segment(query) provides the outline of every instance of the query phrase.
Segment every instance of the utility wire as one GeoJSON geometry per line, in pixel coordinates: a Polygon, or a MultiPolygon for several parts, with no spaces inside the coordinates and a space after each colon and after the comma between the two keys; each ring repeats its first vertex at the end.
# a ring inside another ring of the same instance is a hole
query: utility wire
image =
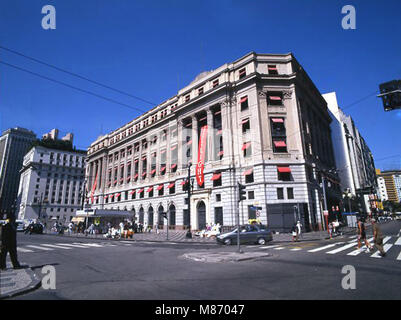
{"type": "Polygon", "coordinates": [[[133,110],[141,112],[145,112],[142,109],[135,107],[129,105],[110,98],[101,95],[75,86],[73,86],[64,82],[51,78],[23,68],[3,61],[0,61],[1,64],[5,65],[24,72],[34,75],[41,78],[70,88],[96,97],[107,101],[110,102],[123,106],[133,110]]]}
{"type": "Polygon", "coordinates": [[[56,66],[48,63],[29,56],[25,54],[16,51],[0,45],[0,49],[7,51],[25,58],[35,62],[46,66],[52,68],[56,70],[73,76],[92,83],[105,88],[116,92],[130,97],[136,99],[153,106],[154,106],[158,105],[154,103],[137,96],[131,94],[116,88],[112,87],[91,79],[56,66]]]}

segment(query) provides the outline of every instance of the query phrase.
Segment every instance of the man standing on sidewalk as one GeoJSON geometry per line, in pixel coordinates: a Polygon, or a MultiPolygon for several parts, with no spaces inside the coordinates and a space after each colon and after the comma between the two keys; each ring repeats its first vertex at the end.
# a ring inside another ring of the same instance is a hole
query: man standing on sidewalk
{"type": "Polygon", "coordinates": [[[371,221],[373,229],[374,243],[374,245],[379,251],[380,256],[384,257],[386,254],[383,248],[383,236],[381,231],[374,218],[370,220],[371,221]]]}
{"type": "Polygon", "coordinates": [[[0,261],[0,269],[5,271],[6,267],[6,262],[7,252],[9,252],[12,264],[14,269],[20,269],[22,268],[17,258],[17,249],[16,232],[15,217],[11,213],[6,221],[6,224],[0,227],[1,244],[0,261]]]}

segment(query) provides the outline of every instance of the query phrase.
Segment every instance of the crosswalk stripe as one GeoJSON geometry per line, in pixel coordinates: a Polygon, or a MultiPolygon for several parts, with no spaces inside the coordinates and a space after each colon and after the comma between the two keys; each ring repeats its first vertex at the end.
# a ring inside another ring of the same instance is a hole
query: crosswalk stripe
{"type": "Polygon", "coordinates": [[[41,250],[46,251],[51,251],[55,249],[43,247],[32,245],[27,245],[27,247],[41,250]]]}
{"type": "Polygon", "coordinates": [[[286,247],[278,247],[274,248],[274,250],[281,250],[285,248],[286,247]]]}
{"type": "Polygon", "coordinates": [[[343,251],[355,246],[355,243],[351,243],[347,245],[341,247],[325,253],[329,254],[335,254],[339,252],[343,251]]]}
{"type": "Polygon", "coordinates": [[[31,250],[18,247],[17,250],[19,252],[35,252],[31,250]]]}
{"type": "MultiPolygon", "coordinates": [[[[347,254],[348,255],[354,256],[359,255],[362,251],[359,249],[357,249],[347,254]]],[[[369,238],[368,240],[369,244],[373,239],[373,236],[372,238],[369,238]]],[[[362,249],[367,249],[366,246],[367,245],[365,245],[360,248],[362,249]]]]}
{"type": "Polygon", "coordinates": [[[290,251],[299,251],[303,249],[301,248],[292,248],[294,249],[290,249],[290,251]]]}
{"type": "Polygon", "coordinates": [[[401,251],[400,253],[396,259],[397,260],[401,260],[401,251]]]}
{"type": "Polygon", "coordinates": [[[129,241],[123,240],[119,242],[123,243],[127,243],[132,244],[133,242],[134,241],[129,241]]]}
{"type": "Polygon", "coordinates": [[[327,246],[320,247],[310,250],[307,251],[309,252],[316,252],[327,249],[333,247],[337,245],[336,243],[332,243],[334,244],[325,245],[327,246]]]}
{"type": "MultiPolygon", "coordinates": [[[[263,249],[267,249],[276,248],[280,246],[278,245],[273,245],[269,246],[261,246],[258,248],[263,249]]],[[[251,247],[256,247],[254,246],[248,246],[251,247]]]]}
{"type": "Polygon", "coordinates": [[[56,243],[56,245],[60,245],[65,246],[77,248],[89,248],[88,246],[78,245],[78,244],[62,243],[56,243]]]}
{"type": "Polygon", "coordinates": [[[395,245],[401,245],[401,237],[399,237],[395,243],[395,245]]]}
{"type": "Polygon", "coordinates": [[[391,238],[392,237],[388,236],[383,239],[383,244],[387,243],[391,238]]]}
{"type": "Polygon", "coordinates": [[[72,244],[77,244],[90,247],[103,247],[103,246],[98,244],[92,243],[74,243],[72,244]]]}
{"type": "Polygon", "coordinates": [[[67,247],[66,247],[50,244],[42,244],[40,245],[52,248],[65,249],[70,250],[73,248],[67,247]]]}
{"type": "MultiPolygon", "coordinates": [[[[394,245],[390,244],[386,244],[383,246],[383,250],[386,252],[394,245]]],[[[383,258],[379,255],[379,251],[377,251],[377,252],[370,256],[370,257],[377,258],[383,258]]]]}

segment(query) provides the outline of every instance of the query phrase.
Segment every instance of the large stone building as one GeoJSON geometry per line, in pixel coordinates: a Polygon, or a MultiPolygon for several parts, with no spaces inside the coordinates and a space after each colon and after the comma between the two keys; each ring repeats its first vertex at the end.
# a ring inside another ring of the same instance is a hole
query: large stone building
{"type": "Polygon", "coordinates": [[[18,219],[36,219],[40,218],[42,221],[51,220],[54,216],[61,222],[71,221],[71,217],[75,216],[77,210],[81,209],[82,201],[82,194],[84,185],[86,152],[73,149],[71,141],[54,141],[50,138],[43,140],[27,152],[24,158],[17,200],[18,219]]]}
{"type": "Polygon", "coordinates": [[[391,201],[397,203],[401,201],[401,170],[385,170],[387,171],[376,170],[377,175],[377,179],[379,187],[379,192],[382,201],[391,201]]]}
{"type": "Polygon", "coordinates": [[[33,132],[26,129],[17,127],[18,128],[12,128],[4,131],[0,138],[0,213],[14,213],[19,182],[20,173],[19,172],[22,167],[23,159],[24,156],[32,142],[36,139],[36,135],[33,132]]]}
{"type": "Polygon", "coordinates": [[[252,52],[233,62],[224,65],[212,71],[202,73],[191,83],[169,99],[118,129],[97,139],[88,149],[88,164],[86,173],[90,195],[88,200],[93,208],[130,210],[140,222],[150,225],[159,224],[162,228],[166,223],[160,213],[168,211],[171,228],[203,229],[207,223],[220,223],[224,226],[236,225],[237,207],[237,181],[246,185],[247,197],[239,206],[241,223],[246,223],[248,219],[257,217],[274,230],[288,230],[298,218],[307,229],[323,227],[323,198],[321,185],[322,175],[336,183],[328,191],[328,206],[339,204],[338,178],[328,170],[335,167],[330,128],[330,118],[325,101],[311,80],[292,54],[257,54],[252,52]],[[199,145],[205,146],[204,184],[200,186],[195,176],[199,145]],[[191,180],[194,186],[190,201],[190,213],[187,205],[186,180],[189,162],[194,164],[191,169],[191,180]],[[253,205],[263,208],[259,213],[251,209],[253,205]]]}
{"type": "Polygon", "coordinates": [[[336,165],[339,176],[342,191],[349,189],[353,197],[352,206],[353,211],[365,212],[370,213],[372,208],[371,201],[370,201],[376,192],[377,185],[375,167],[372,154],[368,146],[351,117],[345,114],[338,104],[337,97],[335,92],[323,94],[323,96],[328,103],[329,113],[332,118],[331,128],[336,165]]]}

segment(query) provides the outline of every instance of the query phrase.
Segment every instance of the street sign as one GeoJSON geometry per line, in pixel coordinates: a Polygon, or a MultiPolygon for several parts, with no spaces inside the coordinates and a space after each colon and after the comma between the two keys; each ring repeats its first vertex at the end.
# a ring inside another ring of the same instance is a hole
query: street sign
{"type": "Polygon", "coordinates": [[[324,210],[324,212],[323,210],[324,216],[328,216],[329,215],[328,210],[324,210]]]}

